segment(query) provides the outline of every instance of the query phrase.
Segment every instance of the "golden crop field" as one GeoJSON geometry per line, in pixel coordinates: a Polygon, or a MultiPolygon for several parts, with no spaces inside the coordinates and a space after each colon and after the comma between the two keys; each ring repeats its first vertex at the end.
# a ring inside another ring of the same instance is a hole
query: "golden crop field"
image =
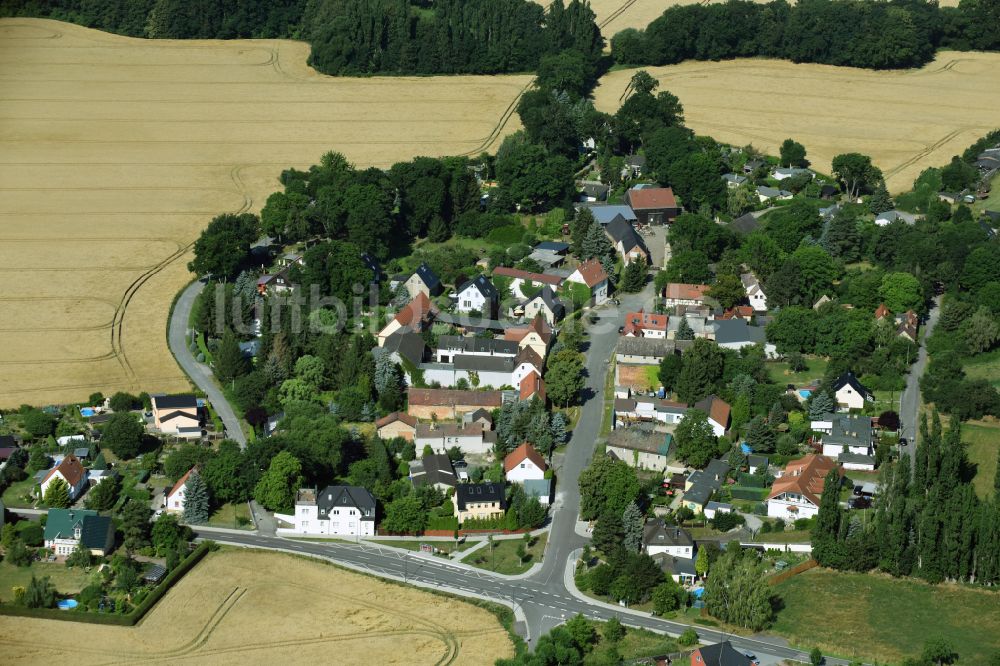
{"type": "MultiPolygon", "coordinates": [[[[924,168],[943,165],[988,131],[1000,126],[1000,54],[969,52],[940,52],[935,61],[918,70],[888,72],[760,59],[747,59],[718,62],[689,62],[666,67],[644,68],[659,80],[661,89],[675,93],[683,103],[687,125],[696,131],[736,145],[750,144],[775,155],[781,142],[790,137],[804,144],[814,168],[829,173],[832,157],[843,152],[860,152],[871,156],[884,173],[890,192],[906,191],[924,168]]],[[[616,70],[603,77],[595,93],[595,104],[600,111],[615,112],[634,70],[616,70]]]]}
{"type": "Polygon", "coordinates": [[[182,41],[130,39],[50,20],[0,19],[0,271],[6,277],[0,295],[0,406],[78,401],[95,391],[175,391],[189,387],[166,346],[168,306],[191,277],[186,268],[190,245],[213,216],[228,211],[259,210],[270,193],[278,189],[281,169],[313,165],[326,150],[338,150],[359,166],[385,166],[420,155],[478,154],[520,126],[512,105],[532,76],[466,77],[333,78],[321,75],[306,66],[307,44],[282,40],[182,41]]]}
{"type": "Polygon", "coordinates": [[[69,662],[75,664],[150,663],[173,662],[212,664],[319,664],[482,664],[513,656],[513,645],[505,629],[490,612],[462,602],[367,577],[289,555],[256,551],[220,551],[212,553],[185,576],[134,629],[49,620],[6,617],[0,623],[0,644],[6,664],[69,662]]]}

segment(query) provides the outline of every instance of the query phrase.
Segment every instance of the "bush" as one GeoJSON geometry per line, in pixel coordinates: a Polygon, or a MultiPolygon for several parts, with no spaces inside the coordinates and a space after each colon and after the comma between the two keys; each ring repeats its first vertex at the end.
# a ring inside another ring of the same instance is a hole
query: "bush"
{"type": "Polygon", "coordinates": [[[725,532],[741,525],[745,524],[745,520],[743,516],[737,513],[717,513],[711,521],[714,528],[720,531],[725,532]]]}
{"type": "Polygon", "coordinates": [[[794,524],[795,530],[811,530],[815,523],[815,518],[800,518],[795,520],[794,524]]]}
{"type": "Polygon", "coordinates": [[[38,523],[30,521],[23,521],[18,527],[18,533],[20,538],[27,546],[36,547],[42,546],[44,541],[44,531],[42,526],[38,523]]]}
{"type": "Polygon", "coordinates": [[[678,637],[677,642],[681,645],[687,647],[693,646],[697,644],[699,640],[698,634],[694,629],[688,628],[678,637]]]}

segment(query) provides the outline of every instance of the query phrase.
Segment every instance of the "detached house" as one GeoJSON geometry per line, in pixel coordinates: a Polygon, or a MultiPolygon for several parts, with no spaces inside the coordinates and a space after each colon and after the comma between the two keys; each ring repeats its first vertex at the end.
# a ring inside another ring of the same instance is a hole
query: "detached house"
{"type": "Polygon", "coordinates": [[[437,295],[442,291],[442,286],[439,278],[426,263],[422,263],[414,272],[392,286],[396,288],[398,284],[402,284],[409,294],[411,299],[415,299],[420,293],[429,298],[437,295]]]}
{"type": "Polygon", "coordinates": [[[109,516],[100,516],[97,511],[80,509],[49,509],[44,532],[44,546],[52,551],[57,557],[64,558],[70,555],[81,545],[95,556],[105,556],[111,551],[114,544],[115,532],[114,524],[109,516]]]}
{"type": "MultiPolygon", "coordinates": [[[[562,277],[541,273],[537,273],[509,267],[498,267],[493,270],[492,276],[510,278],[510,295],[520,298],[525,295],[521,288],[526,285],[530,288],[539,285],[547,286],[555,290],[564,282],[562,277]]],[[[504,293],[501,297],[508,296],[504,293]]]]}
{"type": "Polygon", "coordinates": [[[417,422],[416,418],[402,412],[393,412],[378,420],[375,423],[377,430],[378,436],[384,440],[400,437],[408,441],[412,441],[415,433],[417,422]]]}
{"type": "Polygon", "coordinates": [[[292,529],[280,529],[278,533],[314,535],[361,536],[375,536],[376,500],[367,489],[357,486],[330,485],[319,492],[314,489],[302,489],[298,491],[294,515],[275,514],[276,518],[293,525],[292,529]]]}
{"type": "Polygon", "coordinates": [[[695,552],[694,541],[687,531],[676,525],[667,525],[663,519],[655,519],[646,521],[643,531],[643,549],[648,555],[667,554],[677,558],[692,559],[695,552]]]}
{"type": "Polygon", "coordinates": [[[628,337],[639,337],[667,339],[668,316],[664,314],[647,313],[641,308],[638,312],[628,313],[625,318],[625,324],[621,335],[628,337]]]}
{"type": "Polygon", "coordinates": [[[671,434],[658,432],[649,427],[632,426],[613,430],[607,437],[606,451],[610,455],[634,468],[661,472],[666,469],[668,456],[673,439],[671,434]]]}
{"type": "Polygon", "coordinates": [[[506,481],[514,483],[522,483],[526,481],[544,479],[548,467],[543,458],[530,443],[525,442],[515,449],[504,458],[503,465],[506,481]]]}
{"type": "Polygon", "coordinates": [[[565,313],[565,308],[548,285],[545,285],[537,294],[525,301],[521,308],[525,317],[529,319],[533,319],[538,316],[542,316],[550,326],[553,326],[562,319],[565,313]]]}
{"type": "Polygon", "coordinates": [[[380,347],[385,346],[385,341],[394,334],[401,333],[408,331],[416,333],[420,333],[428,328],[437,314],[437,310],[430,301],[426,294],[419,292],[416,296],[393,317],[378,333],[378,342],[380,347]]]}
{"type": "Polygon", "coordinates": [[[753,273],[742,273],[740,277],[745,290],[749,303],[755,312],[766,312],[768,308],[767,305],[767,298],[759,282],[753,273]]]}
{"type": "Polygon", "coordinates": [[[505,483],[464,483],[457,486],[454,498],[455,515],[461,524],[470,519],[484,519],[502,517],[506,509],[505,483]]]}
{"type": "Polygon", "coordinates": [[[482,425],[476,423],[465,425],[450,423],[417,423],[414,439],[414,443],[417,450],[423,450],[424,446],[429,446],[434,453],[445,454],[449,448],[458,447],[465,453],[472,454],[487,454],[494,449],[497,439],[495,432],[484,429],[482,425]]]}
{"type": "Polygon", "coordinates": [[[874,401],[874,394],[857,379],[853,372],[848,371],[836,380],[831,387],[838,407],[843,410],[863,409],[865,402],[874,401]]]}
{"type": "Polygon", "coordinates": [[[579,267],[567,278],[567,281],[575,283],[583,284],[589,288],[591,297],[596,305],[604,304],[608,297],[608,277],[600,263],[595,257],[577,266],[579,267]]]}
{"type": "Polygon", "coordinates": [[[811,426],[814,431],[823,433],[821,441],[823,455],[838,461],[844,469],[865,470],[875,470],[874,450],[875,446],[875,436],[871,418],[867,416],[846,414],[825,414],[821,420],[812,421],[811,426]]]}
{"type": "Polygon", "coordinates": [[[697,648],[690,654],[690,663],[686,660],[679,661],[678,664],[690,664],[690,666],[754,666],[756,662],[744,652],[734,648],[728,640],[723,642],[697,648]]]}
{"type": "Polygon", "coordinates": [[[154,422],[154,427],[161,432],[187,438],[199,438],[201,434],[201,427],[198,403],[196,397],[192,395],[155,395],[151,397],[154,422]]]}
{"type": "Polygon", "coordinates": [[[711,395],[706,398],[696,403],[694,407],[704,412],[708,415],[708,421],[711,426],[716,437],[724,436],[729,424],[731,407],[726,402],[714,395],[711,395]]]}
{"type": "Polygon", "coordinates": [[[680,214],[680,209],[676,202],[672,188],[635,186],[626,192],[625,201],[634,211],[640,224],[647,225],[672,223],[675,218],[680,214]]]}
{"type": "Polygon", "coordinates": [[[603,227],[607,227],[610,224],[618,220],[631,224],[637,222],[637,218],[634,211],[628,205],[601,205],[586,207],[591,213],[595,221],[603,227]]]}
{"type": "Polygon", "coordinates": [[[530,349],[536,354],[539,359],[543,359],[547,356],[548,350],[553,338],[552,329],[543,316],[537,315],[526,327],[508,328],[504,334],[504,340],[517,343],[519,350],[530,349]]]}
{"type": "Polygon", "coordinates": [[[642,239],[631,224],[620,219],[616,219],[605,227],[605,231],[615,249],[626,265],[640,259],[646,260],[647,266],[650,262],[650,254],[642,239]]]}
{"type": "Polygon", "coordinates": [[[665,305],[669,307],[681,305],[703,305],[705,301],[706,293],[712,288],[708,285],[679,283],[668,283],[664,289],[664,293],[665,305]]]}
{"type": "Polygon", "coordinates": [[[457,485],[457,478],[452,463],[446,454],[424,455],[421,460],[409,462],[409,478],[414,488],[424,485],[430,485],[441,491],[446,492],[457,485]]]}
{"type": "Polygon", "coordinates": [[[68,488],[70,502],[75,501],[88,486],[88,475],[79,458],[72,454],[64,457],[60,463],[45,473],[40,483],[40,495],[44,498],[52,482],[58,478],[65,482],[68,488]]]}
{"type": "Polygon", "coordinates": [[[478,312],[491,318],[496,316],[499,299],[498,294],[493,284],[484,275],[480,275],[460,286],[456,291],[456,311],[464,313],[478,312]]]}
{"type": "Polygon", "coordinates": [[[719,491],[725,482],[730,469],[729,464],[725,461],[718,459],[712,459],[704,470],[696,470],[685,479],[684,492],[681,504],[696,513],[702,513],[714,494],[719,491]]]}
{"type": "Polygon", "coordinates": [[[168,512],[175,513],[183,513],[187,488],[187,483],[191,474],[197,470],[197,467],[193,467],[178,480],[165,495],[165,508],[168,512]]]}
{"type": "Polygon", "coordinates": [[[818,514],[821,497],[824,488],[826,476],[834,469],[841,470],[833,459],[819,455],[811,454],[789,463],[774,482],[767,499],[767,516],[789,520],[801,518],[810,518],[818,514]]]}

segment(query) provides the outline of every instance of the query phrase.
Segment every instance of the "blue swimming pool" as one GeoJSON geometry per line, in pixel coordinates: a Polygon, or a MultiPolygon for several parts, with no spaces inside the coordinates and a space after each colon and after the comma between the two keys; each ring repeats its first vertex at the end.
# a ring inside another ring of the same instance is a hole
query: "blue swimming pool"
{"type": "Polygon", "coordinates": [[[95,409],[90,407],[81,407],[80,410],[81,416],[86,417],[93,417],[96,413],[95,409]]]}
{"type": "Polygon", "coordinates": [[[68,610],[75,609],[78,605],[77,601],[73,599],[68,599],[64,600],[57,601],[57,607],[61,610],[68,610]]]}
{"type": "Polygon", "coordinates": [[[804,399],[808,399],[811,395],[812,390],[803,389],[799,389],[801,390],[798,390],[799,395],[804,399]]]}

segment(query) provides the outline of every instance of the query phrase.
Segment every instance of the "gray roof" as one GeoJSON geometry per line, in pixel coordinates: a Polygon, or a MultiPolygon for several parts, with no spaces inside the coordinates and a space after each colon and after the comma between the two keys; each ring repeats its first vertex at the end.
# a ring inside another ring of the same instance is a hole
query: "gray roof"
{"type": "Polygon", "coordinates": [[[703,505],[709,500],[712,494],[722,486],[730,468],[727,462],[718,459],[712,459],[704,470],[697,470],[688,477],[688,481],[693,485],[684,495],[684,500],[694,501],[703,505]]]}
{"type": "Polygon", "coordinates": [[[756,468],[763,467],[767,467],[769,463],[768,457],[764,455],[755,454],[751,454],[747,456],[749,466],[756,468]]]}
{"type": "Polygon", "coordinates": [[[637,166],[641,167],[647,165],[647,160],[645,156],[640,154],[634,154],[626,156],[625,160],[627,165],[632,166],[637,166]]]}
{"type": "Polygon", "coordinates": [[[679,526],[671,525],[667,525],[663,519],[655,519],[646,522],[643,529],[643,544],[646,546],[654,545],[680,547],[693,547],[694,542],[689,533],[679,526]]]}
{"type": "Polygon", "coordinates": [[[668,455],[672,438],[671,434],[645,430],[637,427],[622,428],[611,431],[607,437],[607,446],[663,456],[668,455]]]}
{"type": "Polygon", "coordinates": [[[443,335],[438,337],[438,349],[454,350],[459,353],[497,354],[515,356],[518,351],[518,343],[501,339],[476,337],[471,336],[443,335]]]}
{"type": "Polygon", "coordinates": [[[725,320],[718,320],[714,322],[715,336],[717,344],[730,344],[747,342],[755,344],[765,342],[766,338],[765,329],[759,326],[749,326],[745,320],[739,318],[725,320]]]}
{"type": "Polygon", "coordinates": [[[451,462],[446,454],[433,454],[424,457],[419,461],[413,461],[410,465],[410,473],[411,481],[414,486],[443,484],[454,487],[458,482],[451,462]]]}
{"type": "Polygon", "coordinates": [[[825,415],[823,420],[832,420],[832,434],[825,435],[823,439],[824,444],[845,444],[851,446],[870,446],[874,438],[874,433],[870,416],[835,413],[825,415]]]}
{"type": "Polygon", "coordinates": [[[161,410],[168,409],[193,408],[197,408],[197,398],[193,395],[155,395],[151,397],[155,403],[157,409],[161,410]]]}
{"type": "MultiPolygon", "coordinates": [[[[533,297],[526,300],[525,305],[537,299],[541,299],[549,310],[558,317],[565,312],[565,307],[561,301],[557,298],[550,286],[546,285],[533,297]]],[[[515,348],[518,346],[515,343],[515,348]]]]}
{"type": "Polygon", "coordinates": [[[747,178],[744,176],[733,173],[727,173],[722,175],[722,179],[728,182],[739,184],[746,182],[747,178]]]}
{"type": "Polygon", "coordinates": [[[89,447],[81,447],[73,449],[73,455],[81,459],[85,459],[89,457],[89,447]]]}
{"type": "Polygon", "coordinates": [[[747,213],[731,221],[729,226],[734,231],[741,234],[749,234],[759,229],[761,225],[758,219],[751,213],[747,213]]]}
{"type": "Polygon", "coordinates": [[[750,660],[746,657],[745,653],[734,648],[728,640],[724,642],[706,646],[700,648],[699,651],[705,664],[712,666],[748,666],[750,660]]]}
{"type": "Polygon", "coordinates": [[[552,479],[546,478],[541,479],[525,479],[522,483],[525,493],[527,497],[551,498],[551,489],[552,479]]]}
{"type": "Polygon", "coordinates": [[[854,463],[875,465],[875,457],[863,454],[859,454],[848,452],[843,452],[838,455],[838,462],[843,463],[854,463]]]}
{"type": "Polygon", "coordinates": [[[470,288],[474,288],[479,291],[482,296],[488,300],[497,300],[498,294],[492,282],[485,275],[479,275],[461,285],[456,291],[458,295],[470,288]]]}
{"type": "Polygon", "coordinates": [[[506,372],[511,372],[515,367],[515,358],[511,356],[489,356],[467,355],[459,354],[454,357],[453,361],[454,369],[459,370],[506,372]]]}
{"type": "Polygon", "coordinates": [[[662,358],[679,350],[683,350],[691,345],[694,341],[680,341],[663,339],[639,337],[623,337],[618,338],[616,353],[631,356],[639,356],[655,358],[662,358]]]}
{"type": "Polygon", "coordinates": [[[112,521],[110,516],[87,516],[83,519],[80,540],[82,545],[87,548],[96,549],[102,549],[107,546],[109,538],[109,532],[113,533],[114,529],[112,521]]]}
{"type": "Polygon", "coordinates": [[[563,254],[569,250],[570,246],[568,243],[557,241],[544,241],[537,244],[534,249],[548,251],[563,254]]]}
{"type": "Polygon", "coordinates": [[[491,483],[465,484],[459,484],[456,489],[456,505],[460,511],[465,510],[467,503],[493,502],[498,501],[500,508],[506,509],[505,484],[501,482],[495,482],[491,483]]]}
{"type": "Polygon", "coordinates": [[[326,519],[330,510],[336,507],[349,507],[361,510],[363,514],[361,519],[374,521],[376,501],[372,494],[365,488],[358,486],[331,485],[326,487],[318,495],[316,502],[320,519],[326,519]]]}
{"type": "Polygon", "coordinates": [[[589,209],[595,219],[599,224],[606,225],[619,217],[626,222],[634,222],[638,219],[632,208],[627,205],[620,204],[618,205],[610,205],[590,206],[589,209]]]}
{"type": "Polygon", "coordinates": [[[433,291],[440,286],[440,279],[426,263],[422,263],[414,272],[425,284],[431,291],[433,291]]]}
{"type": "Polygon", "coordinates": [[[420,364],[423,359],[424,352],[426,347],[423,337],[414,331],[408,330],[398,331],[387,338],[384,343],[383,349],[390,353],[396,352],[403,358],[416,365],[420,364]]]}
{"type": "Polygon", "coordinates": [[[637,247],[642,249],[644,252],[648,252],[642,239],[631,224],[618,217],[606,226],[606,231],[615,244],[621,242],[626,253],[637,247]]]}
{"type": "Polygon", "coordinates": [[[788,196],[792,193],[781,189],[765,186],[759,186],[757,189],[757,193],[762,196],[769,198],[775,198],[781,196],[788,196]]]}
{"type": "Polygon", "coordinates": [[[697,576],[694,559],[678,558],[666,553],[658,553],[652,556],[652,558],[664,573],[677,574],[694,577],[697,576]]]}

